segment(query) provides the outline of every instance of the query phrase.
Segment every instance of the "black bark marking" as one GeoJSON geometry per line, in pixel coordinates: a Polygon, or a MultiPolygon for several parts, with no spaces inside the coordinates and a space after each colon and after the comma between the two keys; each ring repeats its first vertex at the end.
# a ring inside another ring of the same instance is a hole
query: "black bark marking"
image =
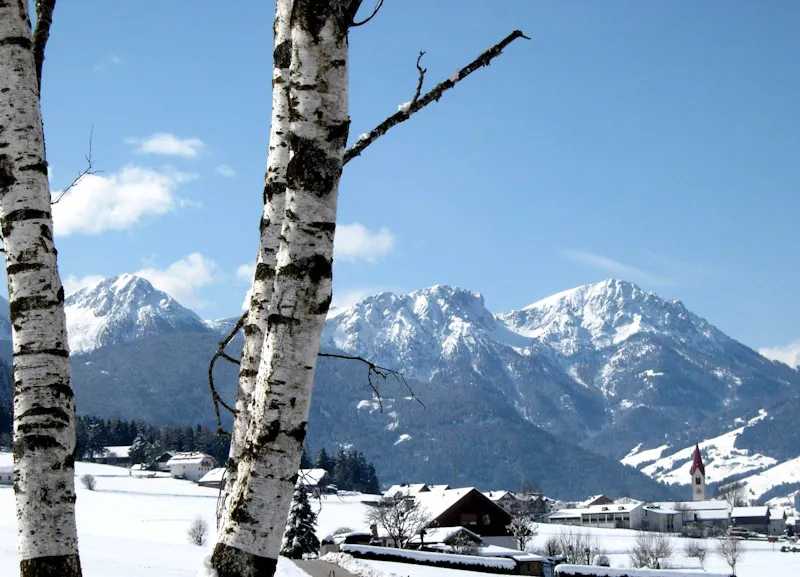
{"type": "Polygon", "coordinates": [[[286,69],[290,67],[292,46],[291,40],[286,39],[275,47],[273,55],[274,63],[274,67],[282,69],[286,69]]]}
{"type": "Polygon", "coordinates": [[[41,349],[34,346],[19,347],[21,348],[15,353],[15,356],[45,355],[48,355],[65,358],[69,357],[69,352],[64,348],[47,348],[41,349]]]}
{"type": "Polygon", "coordinates": [[[299,322],[298,320],[291,317],[282,315],[277,313],[273,313],[268,316],[267,322],[269,327],[282,325],[289,326],[296,326],[299,322]]]}
{"type": "Polygon", "coordinates": [[[329,156],[326,152],[319,148],[314,140],[293,135],[290,138],[290,145],[293,150],[294,154],[287,167],[287,180],[289,187],[295,190],[305,190],[321,197],[331,193],[339,177],[341,169],[341,162],[335,158],[329,156]]]}
{"type": "Polygon", "coordinates": [[[0,40],[0,47],[7,46],[18,46],[27,50],[32,47],[32,43],[30,38],[23,36],[16,36],[14,37],[8,37],[0,40]]]}
{"type": "Polygon", "coordinates": [[[332,124],[327,127],[328,135],[326,140],[338,148],[343,148],[346,146],[349,133],[350,119],[336,124],[332,124]]]}
{"type": "Polygon", "coordinates": [[[75,554],[73,555],[47,556],[28,559],[22,559],[20,562],[20,577],[81,577],[81,568],[79,556],[75,554]]]}
{"type": "Polygon", "coordinates": [[[309,229],[314,229],[323,232],[333,234],[336,228],[336,223],[331,221],[313,221],[307,224],[309,229]]]}
{"type": "Polygon", "coordinates": [[[28,165],[22,166],[18,169],[21,171],[32,172],[37,172],[42,174],[47,175],[48,170],[47,163],[42,161],[28,165]]]}
{"type": "Polygon", "coordinates": [[[277,559],[257,556],[223,543],[217,543],[212,554],[211,563],[213,567],[217,572],[218,577],[274,577],[277,565],[277,559]]]}
{"type": "Polygon", "coordinates": [[[288,431],[287,435],[292,438],[302,447],[306,437],[307,432],[306,429],[306,425],[307,424],[303,423],[295,428],[288,431]]]}
{"type": "Polygon", "coordinates": [[[332,296],[333,295],[329,296],[322,302],[318,305],[311,308],[311,313],[317,315],[325,315],[329,311],[332,300],[332,296]]]}
{"type": "Polygon", "coordinates": [[[45,265],[41,263],[15,263],[7,266],[7,274],[12,276],[16,274],[32,271],[37,271],[45,268],[45,265]]]}
{"type": "Polygon", "coordinates": [[[275,195],[283,194],[286,190],[286,183],[282,182],[274,181],[266,181],[264,189],[263,201],[265,205],[273,199],[275,195]]]}
{"type": "Polygon", "coordinates": [[[48,423],[26,423],[17,425],[17,432],[24,435],[28,435],[36,431],[40,431],[61,430],[68,426],[68,423],[56,422],[52,422],[48,423]]]}
{"type": "MultiPolygon", "coordinates": [[[[33,209],[24,208],[10,212],[2,220],[2,234],[5,238],[10,235],[13,225],[17,222],[28,220],[45,219],[49,220],[51,216],[49,212],[33,209]]],[[[0,190],[4,184],[2,174],[3,170],[2,163],[0,160],[0,190]]],[[[10,184],[17,183],[15,178],[10,184]]]]}
{"type": "Polygon", "coordinates": [[[69,416],[66,411],[59,408],[43,407],[34,407],[22,413],[18,418],[20,420],[31,417],[48,416],[64,421],[69,422],[69,416]]]}
{"type": "Polygon", "coordinates": [[[294,260],[281,268],[279,274],[296,278],[302,278],[307,277],[315,284],[319,283],[322,279],[328,279],[332,278],[332,260],[322,255],[314,255],[310,257],[294,260]]]}
{"type": "Polygon", "coordinates": [[[11,322],[16,324],[16,320],[20,317],[21,314],[35,310],[44,310],[56,306],[61,303],[57,300],[53,301],[43,296],[32,296],[28,297],[20,297],[13,300],[9,305],[11,322]]]}
{"type": "Polygon", "coordinates": [[[254,276],[255,281],[266,281],[274,277],[275,271],[274,267],[268,264],[263,262],[259,262],[256,266],[255,277],[254,276]]]}
{"type": "Polygon", "coordinates": [[[16,183],[16,179],[13,174],[13,164],[9,156],[5,154],[0,155],[0,193],[4,193],[8,191],[8,189],[16,183]]]}
{"type": "Polygon", "coordinates": [[[14,442],[13,453],[17,461],[28,452],[32,451],[54,449],[58,448],[62,449],[65,448],[51,436],[45,435],[27,435],[19,438],[14,442]]]}

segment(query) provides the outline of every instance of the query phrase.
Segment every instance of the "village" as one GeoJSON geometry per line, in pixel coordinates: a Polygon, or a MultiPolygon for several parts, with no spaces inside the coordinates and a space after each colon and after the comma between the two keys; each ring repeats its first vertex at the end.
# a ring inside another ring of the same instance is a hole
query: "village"
{"type": "MultiPolygon", "coordinates": [[[[615,575],[601,541],[583,530],[637,531],[636,548],[642,534],[653,540],[641,539],[643,548],[658,549],[658,535],[690,537],[706,553],[669,560],[669,551],[649,551],[654,555],[626,575],[679,576],[704,570],[704,556],[711,555],[718,542],[764,541],[787,551],[793,550],[798,521],[792,508],[766,505],[739,507],[733,499],[708,498],[704,463],[699,448],[694,452],[691,470],[690,500],[669,502],[645,502],[630,496],[593,495],[580,502],[558,500],[531,489],[520,491],[500,490],[482,491],[475,488],[419,483],[395,484],[378,496],[339,490],[333,483],[331,472],[320,468],[298,470],[297,486],[320,511],[334,502],[358,502],[365,512],[360,526],[317,527],[318,552],[301,556],[347,565],[353,559],[487,573],[539,576],[588,576],[615,575]],[[544,544],[533,546],[534,537],[552,525],[554,531],[544,544]]],[[[130,464],[129,447],[107,447],[94,460],[128,470],[128,476],[144,479],[173,478],[222,492],[226,480],[225,471],[212,456],[199,452],[163,452],[148,465],[130,464]]],[[[10,467],[0,467],[0,484],[11,484],[13,476],[10,467]]]]}

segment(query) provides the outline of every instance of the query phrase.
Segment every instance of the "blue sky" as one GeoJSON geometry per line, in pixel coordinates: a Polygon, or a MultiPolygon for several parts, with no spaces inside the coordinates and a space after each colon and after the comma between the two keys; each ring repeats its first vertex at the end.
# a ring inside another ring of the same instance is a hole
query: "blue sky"
{"type": "MultiPolygon", "coordinates": [[[[377,142],[347,166],[342,180],[334,289],[339,303],[380,290],[406,291],[444,282],[482,292],[493,312],[517,308],[564,289],[612,277],[628,279],[667,298],[680,298],[688,307],[749,346],[800,348],[800,308],[797,303],[800,196],[800,75],[798,71],[800,3],[792,2],[583,2],[504,0],[388,0],[377,18],[351,33],[351,138],[371,128],[413,95],[417,52],[424,49],[428,88],[518,27],[533,39],[513,43],[499,59],[377,142]]],[[[76,288],[100,276],[139,272],[208,319],[239,312],[255,253],[269,125],[272,3],[253,0],[219,1],[87,1],[58,3],[44,70],[43,109],[53,189],[63,188],[83,166],[92,125],[94,165],[105,172],[84,180],[55,209],[60,268],[67,287],[76,288]]]]}

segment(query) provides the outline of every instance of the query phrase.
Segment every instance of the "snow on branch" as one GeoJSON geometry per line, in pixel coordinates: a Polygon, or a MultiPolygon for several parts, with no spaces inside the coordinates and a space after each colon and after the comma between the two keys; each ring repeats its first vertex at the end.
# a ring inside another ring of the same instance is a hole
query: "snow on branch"
{"type": "Polygon", "coordinates": [[[505,47],[518,38],[530,39],[519,30],[515,30],[500,42],[487,50],[472,62],[455,73],[448,79],[440,83],[420,98],[419,95],[425,70],[420,67],[419,63],[423,53],[417,58],[417,67],[420,74],[417,92],[411,102],[401,105],[396,113],[390,116],[371,131],[361,136],[344,154],[343,165],[361,154],[363,150],[388,131],[392,127],[406,120],[414,113],[431,103],[439,100],[444,93],[473,72],[484,66],[488,66],[494,58],[500,55],[505,47]]]}

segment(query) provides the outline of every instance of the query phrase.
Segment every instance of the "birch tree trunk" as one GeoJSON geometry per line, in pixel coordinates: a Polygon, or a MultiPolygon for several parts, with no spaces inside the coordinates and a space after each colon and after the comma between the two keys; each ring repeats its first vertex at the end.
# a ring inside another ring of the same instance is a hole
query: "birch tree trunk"
{"type": "Polygon", "coordinates": [[[0,0],[0,194],[0,225],[5,246],[14,354],[14,448],[16,509],[21,560],[20,569],[22,577],[62,576],[72,577],[81,575],[75,520],[74,463],[75,441],[73,394],[70,383],[70,370],[64,309],[64,292],[58,275],[55,249],[36,64],[32,44],[27,0],[0,0]]]}
{"type": "Polygon", "coordinates": [[[274,41],[271,121],[267,171],[265,179],[263,215],[260,224],[260,241],[247,318],[244,328],[244,344],[238,380],[236,409],[237,413],[232,427],[226,486],[226,501],[237,475],[237,468],[250,420],[252,399],[267,327],[267,319],[273,287],[280,232],[284,214],[286,186],[286,169],[289,158],[289,147],[286,137],[289,130],[289,67],[291,60],[291,39],[290,32],[291,0],[277,0],[274,24],[274,41]]]}
{"type": "Polygon", "coordinates": [[[254,394],[250,424],[211,563],[219,577],[273,577],[290,506],[305,437],[313,377],[323,325],[331,300],[332,259],[339,180],[349,127],[348,106],[348,52],[347,31],[359,0],[295,0],[290,17],[291,47],[289,117],[286,207],[281,233],[265,341],[254,394]]]}

